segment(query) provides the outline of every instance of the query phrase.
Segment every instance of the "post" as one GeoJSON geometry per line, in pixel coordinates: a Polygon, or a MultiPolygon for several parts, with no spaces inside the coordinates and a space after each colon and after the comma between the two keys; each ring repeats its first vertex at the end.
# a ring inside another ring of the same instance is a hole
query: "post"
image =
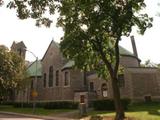
{"type": "Polygon", "coordinates": [[[38,62],[38,58],[34,53],[29,50],[25,49],[27,51],[33,55],[36,59],[35,62],[36,62],[36,66],[35,77],[35,82],[33,82],[33,89],[31,95],[32,93],[33,101],[33,109],[32,113],[34,114],[35,113],[36,105],[36,98],[38,94],[37,93],[37,70],[38,62]]]}
{"type": "Polygon", "coordinates": [[[86,97],[85,99],[86,96],[84,95],[80,95],[80,100],[79,107],[79,111],[80,117],[83,117],[87,115],[87,110],[85,101],[86,97]]]}
{"type": "Polygon", "coordinates": [[[38,57],[36,57],[36,67],[35,76],[35,80],[34,91],[32,91],[36,93],[33,94],[34,99],[33,100],[33,115],[35,112],[36,108],[36,104],[37,90],[37,67],[38,61],[38,57]]]}

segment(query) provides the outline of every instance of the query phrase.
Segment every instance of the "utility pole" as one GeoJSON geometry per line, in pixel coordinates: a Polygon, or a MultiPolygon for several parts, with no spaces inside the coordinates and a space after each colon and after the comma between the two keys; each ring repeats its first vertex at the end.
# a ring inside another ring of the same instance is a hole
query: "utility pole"
{"type": "Polygon", "coordinates": [[[36,66],[35,73],[35,79],[33,83],[33,88],[31,94],[33,98],[33,108],[32,112],[34,115],[36,108],[36,98],[38,94],[37,91],[37,78],[38,80],[37,73],[38,61],[38,57],[32,52],[30,50],[24,49],[33,55],[36,59],[35,62],[36,66]]]}

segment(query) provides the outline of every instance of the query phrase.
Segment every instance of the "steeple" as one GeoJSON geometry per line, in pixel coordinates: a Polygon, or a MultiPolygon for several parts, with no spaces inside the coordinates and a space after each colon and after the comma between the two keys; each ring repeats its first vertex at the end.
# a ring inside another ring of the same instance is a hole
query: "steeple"
{"type": "Polygon", "coordinates": [[[26,49],[26,47],[23,41],[17,42],[13,41],[11,48],[11,51],[15,52],[21,56],[21,57],[25,59],[26,49]]]}

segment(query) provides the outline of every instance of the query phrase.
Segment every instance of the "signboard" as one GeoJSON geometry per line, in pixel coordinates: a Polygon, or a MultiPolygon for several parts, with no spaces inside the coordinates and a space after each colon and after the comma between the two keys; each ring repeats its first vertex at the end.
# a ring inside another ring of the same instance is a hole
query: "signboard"
{"type": "Polygon", "coordinates": [[[34,97],[37,97],[38,95],[37,91],[35,90],[33,90],[31,94],[33,98],[34,97]]]}

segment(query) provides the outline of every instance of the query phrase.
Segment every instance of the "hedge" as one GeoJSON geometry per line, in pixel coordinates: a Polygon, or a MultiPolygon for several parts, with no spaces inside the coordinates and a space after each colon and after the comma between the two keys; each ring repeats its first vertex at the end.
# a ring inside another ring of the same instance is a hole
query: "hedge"
{"type": "MultiPolygon", "coordinates": [[[[97,110],[115,110],[114,101],[113,99],[108,99],[104,100],[98,100],[92,101],[93,103],[92,104],[94,109],[97,110]]],[[[128,108],[129,103],[130,105],[130,99],[121,99],[122,103],[124,109],[127,110],[128,108]]]]}
{"type": "Polygon", "coordinates": [[[7,101],[2,101],[1,103],[0,101],[0,105],[13,105],[13,102],[7,101]]]}
{"type": "Polygon", "coordinates": [[[13,105],[13,107],[18,108],[22,107],[23,106],[25,108],[30,108],[34,105],[32,103],[28,103],[24,102],[26,103],[22,102],[24,103],[20,102],[14,102],[13,105]]]}
{"type": "Polygon", "coordinates": [[[68,101],[56,101],[54,102],[47,102],[44,107],[44,108],[49,109],[77,109],[78,107],[78,102],[68,101]]]}
{"type": "MultiPolygon", "coordinates": [[[[77,109],[78,107],[78,102],[70,101],[53,101],[51,102],[36,102],[36,107],[40,108],[51,109],[77,109]]],[[[19,102],[15,102],[14,101],[13,106],[18,108],[23,106],[25,108],[32,108],[33,106],[33,102],[28,102],[30,103],[24,102],[25,103],[19,102]]]]}

